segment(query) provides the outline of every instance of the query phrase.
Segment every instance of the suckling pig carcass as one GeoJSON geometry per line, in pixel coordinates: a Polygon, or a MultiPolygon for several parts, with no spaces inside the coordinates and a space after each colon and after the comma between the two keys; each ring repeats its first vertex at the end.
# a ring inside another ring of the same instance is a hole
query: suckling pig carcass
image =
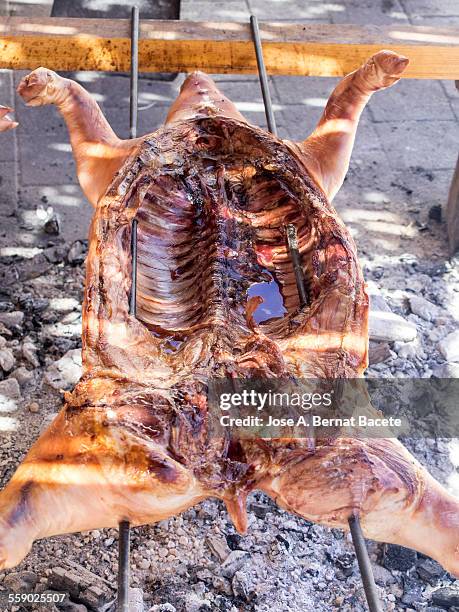
{"type": "Polygon", "coordinates": [[[358,513],[366,537],[411,547],[437,559],[448,571],[459,575],[459,502],[437,483],[397,440],[338,437],[309,444],[307,440],[259,439],[232,440],[207,437],[206,381],[213,377],[268,377],[358,378],[367,366],[368,300],[353,240],[330,203],[345,178],[359,117],[370,95],[397,82],[409,60],[383,50],[337,85],[313,134],[302,142],[283,141],[249,124],[206,74],[193,73],[184,83],[163,127],[145,137],[124,141],[117,138],[91,96],[77,84],[41,67],[25,78],[17,89],[29,106],[56,105],[67,123],[81,187],[96,210],[91,227],[83,316],[83,376],[48,430],[38,439],[0,496],[0,568],[14,566],[26,555],[35,539],[63,533],[115,526],[123,519],[137,526],[170,517],[209,497],[223,499],[238,530],[246,530],[245,498],[254,488],[268,493],[281,507],[321,524],[346,529],[349,516],[358,513]],[[310,303],[301,308],[285,237],[285,225],[296,225],[302,266],[308,285],[310,303]],[[265,321],[254,315],[261,296],[250,296],[250,286],[274,281],[283,297],[276,316],[265,321]],[[137,317],[129,314],[131,283],[130,231],[132,218],[138,219],[137,317]]]}

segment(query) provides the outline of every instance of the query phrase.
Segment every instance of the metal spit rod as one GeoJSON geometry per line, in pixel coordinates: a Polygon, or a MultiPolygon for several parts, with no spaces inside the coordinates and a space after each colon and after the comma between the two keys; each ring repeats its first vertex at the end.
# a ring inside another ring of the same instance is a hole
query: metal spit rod
{"type": "MultiPolygon", "coordinates": [[[[348,521],[361,575],[368,606],[370,612],[382,612],[378,597],[372,568],[358,516],[354,514],[348,521]]],[[[250,21],[257,60],[260,81],[268,126],[270,132],[277,136],[277,131],[270,93],[268,79],[263,56],[261,40],[257,17],[252,14],[250,21]]],[[[288,248],[292,259],[301,308],[309,303],[309,297],[305,286],[304,277],[298,246],[296,226],[289,224],[286,228],[288,248]]]]}
{"type": "Polygon", "coordinates": [[[353,515],[349,520],[349,525],[361,575],[367,601],[370,612],[382,612],[377,591],[372,568],[371,563],[365,541],[362,531],[358,515],[353,515]]]}
{"type": "Polygon", "coordinates": [[[257,17],[254,15],[250,15],[250,23],[255,50],[259,76],[268,128],[269,131],[275,135],[277,135],[277,129],[272,104],[269,87],[268,78],[264,61],[263,52],[257,17]]]}
{"type": "Polygon", "coordinates": [[[137,134],[138,104],[138,56],[139,34],[139,8],[135,6],[132,7],[131,20],[131,60],[130,83],[130,138],[136,138],[137,134]]]}
{"type": "Polygon", "coordinates": [[[288,224],[286,227],[287,242],[290,254],[292,260],[296,283],[300,301],[300,307],[303,308],[309,304],[309,297],[305,282],[303,269],[301,263],[301,259],[299,251],[296,227],[292,224],[288,224]]]}
{"type": "Polygon", "coordinates": [[[130,572],[130,523],[127,521],[122,521],[119,525],[119,543],[118,547],[119,557],[118,585],[117,604],[117,612],[129,612],[129,594],[130,572]]]}
{"type": "MultiPolygon", "coordinates": [[[[117,612],[129,612],[130,566],[130,521],[120,521],[119,526],[119,542],[118,549],[119,555],[118,574],[117,612]]],[[[131,60],[130,83],[130,138],[135,138],[137,134],[138,104],[138,54],[139,32],[139,10],[138,6],[133,6],[131,13],[131,60]]],[[[136,316],[137,256],[137,220],[133,219],[131,227],[131,292],[129,302],[129,314],[136,316]]]]}

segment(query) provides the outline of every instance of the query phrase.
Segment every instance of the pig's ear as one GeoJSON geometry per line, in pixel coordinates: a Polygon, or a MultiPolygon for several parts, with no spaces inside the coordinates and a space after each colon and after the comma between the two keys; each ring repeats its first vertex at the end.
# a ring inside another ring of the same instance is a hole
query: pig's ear
{"type": "Polygon", "coordinates": [[[389,51],[380,51],[369,59],[361,68],[345,77],[332,92],[322,116],[315,130],[300,146],[304,152],[306,164],[330,201],[334,198],[342,184],[347,172],[360,116],[371,95],[377,91],[389,87],[398,81],[409,62],[408,58],[389,51]]]}
{"type": "Polygon", "coordinates": [[[17,122],[12,120],[8,115],[8,114],[13,112],[13,109],[0,105],[0,133],[12,129],[16,128],[19,124],[17,122]]]}

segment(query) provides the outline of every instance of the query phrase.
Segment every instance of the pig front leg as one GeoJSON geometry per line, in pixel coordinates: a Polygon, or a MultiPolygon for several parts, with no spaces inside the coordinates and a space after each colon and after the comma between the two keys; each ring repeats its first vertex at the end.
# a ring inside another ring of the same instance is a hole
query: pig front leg
{"type": "Polygon", "coordinates": [[[361,113],[374,92],[390,87],[398,81],[409,62],[408,58],[389,51],[380,51],[369,59],[362,67],[347,76],[340,82],[331,95],[321,118],[315,130],[299,147],[303,151],[307,167],[311,171],[331,202],[342,184],[347,172],[361,113]]]}

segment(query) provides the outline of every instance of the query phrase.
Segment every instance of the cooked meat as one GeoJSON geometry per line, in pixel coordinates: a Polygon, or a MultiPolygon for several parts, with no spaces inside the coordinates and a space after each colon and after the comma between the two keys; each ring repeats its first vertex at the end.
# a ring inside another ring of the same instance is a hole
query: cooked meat
{"type": "Polygon", "coordinates": [[[123,519],[139,526],[177,514],[209,496],[223,499],[238,530],[246,530],[245,498],[251,490],[260,489],[272,496],[279,505],[312,521],[345,529],[351,513],[359,513],[364,533],[370,538],[410,546],[437,559],[448,571],[458,574],[459,505],[395,439],[371,440],[338,436],[311,444],[309,439],[241,439],[209,436],[207,385],[212,378],[360,378],[367,364],[368,302],[353,240],[330,203],[345,177],[360,112],[372,93],[397,81],[408,60],[389,52],[380,52],[337,86],[314,133],[303,143],[284,142],[248,124],[206,75],[195,73],[186,80],[164,126],[154,133],[128,142],[118,140],[93,100],[79,85],[41,68],[22,81],[18,91],[30,105],[56,104],[67,122],[82,187],[96,209],[90,234],[83,326],[83,376],[51,427],[40,437],[0,496],[0,567],[10,567],[22,560],[35,538],[116,525],[123,519]],[[286,248],[285,225],[291,223],[297,228],[300,256],[309,294],[308,305],[300,306],[291,259],[286,248]],[[138,219],[138,264],[137,317],[128,314],[131,286],[130,232],[132,219],[138,219]]]}

